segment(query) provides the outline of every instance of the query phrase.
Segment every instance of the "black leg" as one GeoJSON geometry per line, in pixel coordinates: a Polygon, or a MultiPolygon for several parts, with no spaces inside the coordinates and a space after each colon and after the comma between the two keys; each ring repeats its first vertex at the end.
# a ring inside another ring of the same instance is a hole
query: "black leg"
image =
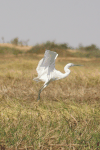
{"type": "Polygon", "coordinates": [[[40,100],[40,94],[42,91],[51,81],[49,80],[48,82],[43,85],[39,91],[37,101],[40,100]]]}
{"type": "Polygon", "coordinates": [[[38,95],[37,101],[40,100],[40,96],[41,90],[40,88],[38,95]]]}
{"type": "Polygon", "coordinates": [[[44,84],[41,88],[38,93],[38,96],[37,101],[40,100],[40,94],[42,91],[47,85],[48,84],[44,84]]]}

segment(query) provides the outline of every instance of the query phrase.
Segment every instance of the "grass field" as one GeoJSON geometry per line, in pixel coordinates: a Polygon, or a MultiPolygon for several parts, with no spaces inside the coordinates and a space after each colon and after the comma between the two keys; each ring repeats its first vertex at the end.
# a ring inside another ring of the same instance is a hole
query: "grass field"
{"type": "Polygon", "coordinates": [[[6,148],[10,150],[48,150],[100,150],[100,64],[100,59],[92,59],[62,58],[60,60],[59,56],[56,61],[56,69],[64,72],[63,67],[69,62],[77,64],[81,64],[85,66],[71,68],[71,74],[67,78],[50,83],[48,87],[41,92],[41,100],[38,102],[36,101],[38,93],[38,91],[43,84],[43,82],[37,83],[31,79],[37,76],[36,69],[38,62],[43,56],[34,55],[12,56],[8,56],[1,56],[0,59],[0,142],[1,148],[6,148]]]}

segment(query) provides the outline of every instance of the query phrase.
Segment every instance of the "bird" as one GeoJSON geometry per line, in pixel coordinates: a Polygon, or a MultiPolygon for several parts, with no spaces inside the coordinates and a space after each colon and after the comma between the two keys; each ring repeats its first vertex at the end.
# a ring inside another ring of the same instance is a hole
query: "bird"
{"type": "Polygon", "coordinates": [[[69,68],[73,66],[83,66],[81,65],[76,65],[72,63],[68,63],[64,68],[65,73],[61,73],[61,72],[55,69],[55,61],[58,55],[56,52],[48,50],[46,50],[43,58],[40,60],[36,69],[37,73],[38,73],[38,77],[34,78],[33,80],[37,82],[43,81],[44,83],[44,84],[40,89],[38,93],[38,96],[37,101],[40,100],[40,95],[43,89],[47,87],[50,83],[51,82],[57,80],[62,79],[66,77],[70,74],[70,72],[69,68]]]}

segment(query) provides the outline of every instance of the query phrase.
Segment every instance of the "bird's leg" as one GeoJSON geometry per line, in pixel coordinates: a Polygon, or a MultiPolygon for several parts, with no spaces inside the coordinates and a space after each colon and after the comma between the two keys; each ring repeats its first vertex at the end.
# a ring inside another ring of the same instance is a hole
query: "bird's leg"
{"type": "Polygon", "coordinates": [[[41,90],[39,90],[37,101],[40,100],[40,96],[41,90]]]}
{"type": "Polygon", "coordinates": [[[43,85],[39,91],[37,101],[40,99],[40,94],[45,87],[49,85],[48,84],[52,81],[50,79],[48,82],[43,85]]]}
{"type": "Polygon", "coordinates": [[[48,84],[44,84],[39,91],[37,101],[40,99],[40,94],[42,91],[47,85],[48,84]]]}

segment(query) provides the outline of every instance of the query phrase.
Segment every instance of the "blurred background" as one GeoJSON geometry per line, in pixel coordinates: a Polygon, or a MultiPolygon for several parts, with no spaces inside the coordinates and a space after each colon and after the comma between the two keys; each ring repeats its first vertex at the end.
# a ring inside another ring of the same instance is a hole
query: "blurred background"
{"type": "MultiPolygon", "coordinates": [[[[1,19],[0,26],[0,46],[8,46],[7,44],[5,45],[4,43],[8,43],[21,46],[32,46],[27,48],[28,50],[34,46],[44,45],[44,48],[60,48],[69,49],[67,48],[73,49],[90,50],[95,50],[100,49],[100,11],[99,7],[100,5],[100,1],[98,0],[86,0],[82,1],[78,0],[61,0],[49,0],[51,1],[46,0],[38,1],[32,0],[26,1],[28,0],[14,0],[16,1],[11,0],[7,1],[8,0],[0,0],[0,21],[1,19]]],[[[35,51],[36,49],[38,47],[35,47],[35,51]]]]}

